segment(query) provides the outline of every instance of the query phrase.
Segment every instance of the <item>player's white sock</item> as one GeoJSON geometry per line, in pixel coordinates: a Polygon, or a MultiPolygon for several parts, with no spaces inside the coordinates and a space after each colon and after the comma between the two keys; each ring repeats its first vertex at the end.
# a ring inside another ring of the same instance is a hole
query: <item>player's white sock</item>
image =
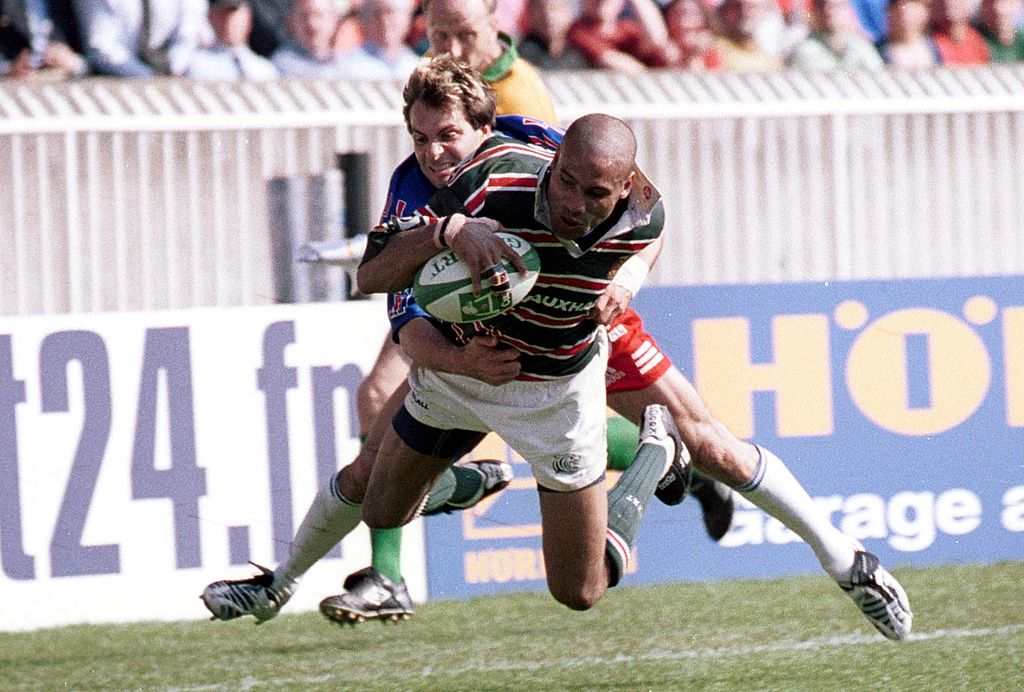
{"type": "Polygon", "coordinates": [[[316,495],[293,539],[290,554],[274,571],[274,578],[271,588],[293,590],[296,581],[307,572],[309,568],[354,529],[361,520],[361,505],[348,501],[339,491],[336,474],[316,495]]]}
{"type": "Polygon", "coordinates": [[[856,543],[833,526],[798,481],[779,458],[767,449],[755,445],[759,453],[759,461],[753,477],[746,483],[735,489],[757,506],[792,530],[812,548],[825,571],[836,580],[847,582],[853,566],[856,543]]]}

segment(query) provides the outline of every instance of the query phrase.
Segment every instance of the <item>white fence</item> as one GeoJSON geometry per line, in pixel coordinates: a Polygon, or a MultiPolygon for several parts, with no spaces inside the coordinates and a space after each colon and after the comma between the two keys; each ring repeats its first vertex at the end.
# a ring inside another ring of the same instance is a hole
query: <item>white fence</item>
{"type": "MultiPolygon", "coordinates": [[[[546,75],[563,122],[596,109],[622,116],[635,128],[643,146],[639,160],[666,196],[669,241],[651,280],[666,285],[829,279],[1024,273],[1024,245],[1018,234],[1024,212],[1024,67],[993,67],[983,70],[746,75],[699,75],[665,72],[640,80],[594,72],[546,75]]],[[[389,172],[411,149],[400,118],[400,84],[289,82],[209,85],[171,80],[134,81],[91,80],[64,84],[0,84],[0,244],[0,315],[262,304],[272,301],[274,286],[267,190],[271,178],[321,173],[333,169],[338,151],[370,154],[369,199],[382,206],[389,172]]]]}

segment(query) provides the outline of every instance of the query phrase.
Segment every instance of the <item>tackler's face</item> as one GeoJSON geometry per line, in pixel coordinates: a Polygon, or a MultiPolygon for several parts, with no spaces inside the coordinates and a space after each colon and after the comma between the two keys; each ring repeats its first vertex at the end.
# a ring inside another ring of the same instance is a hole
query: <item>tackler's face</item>
{"type": "Polygon", "coordinates": [[[491,132],[491,127],[487,125],[477,129],[467,120],[459,105],[438,109],[426,105],[421,101],[416,101],[409,110],[409,130],[413,140],[415,156],[421,169],[431,183],[439,188],[447,184],[458,164],[478,149],[491,132]]]}
{"type": "Polygon", "coordinates": [[[547,194],[552,230],[557,236],[572,240],[578,239],[609,218],[617,203],[629,195],[633,179],[632,167],[626,168],[621,165],[609,165],[591,158],[567,155],[561,150],[553,161],[547,189],[547,194]]]}

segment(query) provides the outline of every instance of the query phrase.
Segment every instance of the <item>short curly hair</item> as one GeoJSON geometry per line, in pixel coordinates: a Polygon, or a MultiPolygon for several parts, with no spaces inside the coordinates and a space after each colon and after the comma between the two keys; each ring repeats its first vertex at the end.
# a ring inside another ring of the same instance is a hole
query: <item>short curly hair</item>
{"type": "Polygon", "coordinates": [[[410,131],[410,110],[417,101],[433,109],[442,109],[457,106],[475,130],[487,126],[494,126],[496,111],[496,98],[494,90],[485,82],[475,70],[458,62],[448,54],[440,54],[423,63],[414,70],[403,90],[403,114],[407,127],[410,131]]]}

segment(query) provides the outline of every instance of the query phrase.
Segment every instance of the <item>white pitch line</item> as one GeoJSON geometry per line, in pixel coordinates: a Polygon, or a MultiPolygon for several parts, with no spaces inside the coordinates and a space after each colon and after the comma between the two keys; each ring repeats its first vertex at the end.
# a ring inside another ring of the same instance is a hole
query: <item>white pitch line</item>
{"type": "MultiPolygon", "coordinates": [[[[801,641],[758,645],[747,645],[713,648],[691,649],[679,651],[655,651],[637,654],[619,654],[613,657],[567,659],[551,662],[523,662],[489,663],[486,668],[470,666],[456,669],[444,668],[445,673],[468,673],[498,670],[512,671],[523,670],[527,671],[551,668],[574,668],[601,665],[618,665],[636,662],[691,659],[724,658],[776,652],[798,651],[825,646],[843,646],[867,644],[893,644],[878,634],[851,633],[846,635],[801,641]]],[[[1024,624],[1015,624],[995,628],[949,629],[911,634],[907,641],[924,641],[940,639],[962,639],[1024,632],[1024,624]]],[[[433,671],[426,667],[422,673],[423,678],[431,675],[433,671]]]]}
{"type": "MultiPolygon", "coordinates": [[[[479,674],[493,672],[531,671],[560,668],[564,669],[668,660],[715,659],[779,652],[801,651],[826,646],[847,646],[869,644],[900,646],[885,639],[879,634],[852,633],[844,635],[801,641],[769,644],[703,648],[677,651],[655,651],[637,654],[619,654],[613,657],[597,658],[570,658],[554,661],[532,662],[523,661],[489,662],[485,665],[454,668],[446,667],[441,670],[445,675],[460,674],[479,674]]],[[[350,679],[343,674],[323,674],[294,678],[280,678],[264,681],[250,676],[236,683],[167,688],[174,691],[188,692],[251,689],[267,684],[320,684],[350,679]]],[[[910,634],[908,641],[912,642],[948,639],[966,639],[1024,632],[1024,623],[997,627],[966,629],[944,629],[910,634]]],[[[427,678],[434,674],[434,668],[426,667],[420,671],[420,678],[427,678]]]]}

